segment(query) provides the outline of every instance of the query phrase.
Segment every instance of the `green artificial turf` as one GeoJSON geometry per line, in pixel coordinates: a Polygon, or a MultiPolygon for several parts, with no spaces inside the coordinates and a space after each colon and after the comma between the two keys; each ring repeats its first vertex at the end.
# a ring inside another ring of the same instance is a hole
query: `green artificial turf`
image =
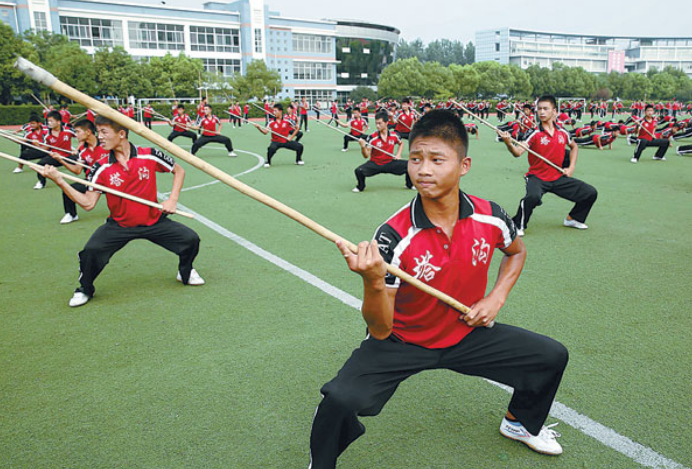
{"type": "MultiPolygon", "coordinates": [[[[184,287],[175,281],[177,257],[144,241],[133,242],[114,256],[96,283],[97,294],[88,305],[74,310],[66,306],[78,277],[77,253],[108,214],[104,201],[69,226],[57,223],[63,215],[60,191],[51,183],[42,191],[31,190],[36,178],[31,171],[12,175],[13,163],[0,160],[0,299],[0,468],[307,468],[310,424],[322,384],[331,379],[365,334],[361,313],[194,220],[176,218],[199,232],[203,244],[195,266],[208,283],[202,287],[184,287]]],[[[524,271],[498,320],[552,336],[565,344],[572,354],[557,401],[682,465],[692,467],[692,449],[688,442],[692,401],[691,304],[692,159],[668,153],[668,162],[653,162],[650,149],[636,166],[628,161],[634,149],[619,138],[612,151],[581,150],[575,176],[597,187],[600,195],[583,232],[561,226],[572,204],[548,194],[534,214],[524,240],[530,252],[524,271]]],[[[641,465],[564,423],[558,427],[565,453],[557,458],[542,456],[500,436],[497,430],[510,394],[479,379],[436,370],[406,380],[379,417],[362,419],[368,431],[342,455],[339,468],[633,468],[641,465]]],[[[355,194],[353,169],[364,161],[353,143],[348,153],[341,153],[342,136],[313,123],[303,139],[305,167],[295,166],[293,153],[279,150],[270,169],[261,168],[240,177],[241,181],[283,202],[353,242],[370,238],[378,225],[413,197],[401,177],[383,175],[368,179],[366,192],[355,194]]],[[[273,254],[358,298],[361,294],[360,278],[349,272],[334,245],[282,215],[219,183],[182,193],[180,203],[273,254]]],[[[480,140],[471,139],[472,170],[461,182],[464,191],[499,202],[512,216],[524,191],[525,157],[516,160],[482,127],[480,140]]],[[[251,169],[260,160],[247,152],[231,159],[220,145],[210,144],[197,155],[232,175],[251,169]]],[[[238,149],[264,157],[269,138],[246,126],[224,130],[238,149]]],[[[179,160],[186,169],[186,187],[212,182],[213,178],[179,160]]],[[[17,146],[0,140],[0,151],[17,155],[17,146]]],[[[159,176],[159,191],[170,190],[171,177],[159,176]]],[[[154,127],[164,135],[168,127],[154,127]]]]}

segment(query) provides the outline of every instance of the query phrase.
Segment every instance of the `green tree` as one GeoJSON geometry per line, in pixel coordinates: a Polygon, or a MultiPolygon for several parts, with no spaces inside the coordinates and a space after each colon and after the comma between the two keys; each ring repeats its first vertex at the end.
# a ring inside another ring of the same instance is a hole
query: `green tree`
{"type": "Polygon", "coordinates": [[[378,84],[378,91],[381,96],[400,98],[407,96],[422,96],[425,92],[427,88],[426,79],[423,69],[423,65],[416,57],[402,60],[398,60],[384,69],[380,77],[378,84]]]}
{"type": "Polygon", "coordinates": [[[353,102],[361,102],[363,98],[365,98],[371,101],[375,101],[378,97],[376,92],[372,88],[364,86],[359,86],[353,89],[349,95],[353,102]]]}
{"type": "Polygon", "coordinates": [[[273,96],[282,88],[282,82],[279,73],[273,70],[268,69],[265,62],[261,60],[255,60],[248,65],[245,76],[237,75],[228,81],[231,86],[236,97],[243,101],[253,98],[258,99],[263,99],[264,97],[273,96]]]}
{"type": "Polygon", "coordinates": [[[475,47],[473,43],[474,42],[468,42],[464,50],[464,60],[463,64],[465,65],[467,64],[471,64],[475,63],[475,47]]]}
{"type": "Polygon", "coordinates": [[[21,56],[35,63],[38,62],[38,55],[31,45],[16,35],[10,26],[0,22],[0,54],[0,103],[5,104],[9,104],[13,101],[15,96],[27,95],[38,90],[40,87],[13,66],[17,56],[21,56]]]}
{"type": "Polygon", "coordinates": [[[480,83],[478,89],[479,94],[486,98],[492,98],[498,95],[503,95],[510,94],[514,86],[514,77],[508,66],[503,66],[494,61],[487,61],[485,62],[477,62],[472,65],[480,74],[480,83]]]}
{"type": "Polygon", "coordinates": [[[453,74],[450,69],[437,62],[428,62],[423,65],[423,74],[425,86],[422,96],[441,99],[451,97],[454,93],[455,83],[453,74]]]}
{"type": "Polygon", "coordinates": [[[652,97],[656,99],[665,100],[674,98],[677,84],[676,78],[665,72],[655,74],[651,80],[652,90],[652,97]]]}
{"type": "Polygon", "coordinates": [[[513,79],[513,84],[512,88],[508,94],[513,97],[518,98],[526,99],[530,98],[533,90],[531,83],[529,74],[516,65],[504,65],[512,75],[513,79]]]}
{"type": "Polygon", "coordinates": [[[470,65],[461,65],[453,64],[449,66],[452,73],[454,82],[453,93],[457,96],[472,98],[477,97],[478,88],[480,83],[480,73],[477,72],[475,68],[470,65]]]}

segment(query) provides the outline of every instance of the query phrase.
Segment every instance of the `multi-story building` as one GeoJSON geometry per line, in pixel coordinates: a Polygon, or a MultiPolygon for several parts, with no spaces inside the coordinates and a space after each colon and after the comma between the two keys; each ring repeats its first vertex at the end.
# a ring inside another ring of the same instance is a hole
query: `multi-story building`
{"type": "Polygon", "coordinates": [[[543,32],[506,28],[476,32],[476,61],[496,61],[502,64],[513,64],[525,69],[532,65],[551,67],[553,63],[561,63],[570,66],[579,66],[592,73],[606,73],[612,71],[644,73],[654,67],[659,70],[671,66],[684,72],[692,78],[692,37],[683,38],[634,36],[630,37],[585,35],[543,32]]]}
{"type": "Polygon", "coordinates": [[[393,59],[394,48],[398,40],[398,29],[365,23],[285,17],[269,9],[263,0],[240,0],[229,3],[210,1],[202,4],[199,8],[168,6],[163,2],[119,0],[0,0],[0,20],[8,24],[17,32],[47,30],[65,35],[92,55],[97,48],[120,46],[138,60],[180,53],[203,61],[205,69],[227,76],[243,72],[252,60],[264,60],[267,66],[280,74],[283,87],[274,91],[277,98],[300,98],[304,96],[325,101],[335,98],[340,81],[357,75],[364,84],[374,85],[383,67],[393,59]],[[341,42],[344,38],[364,44],[359,54],[369,54],[377,60],[361,62],[349,60],[356,52],[349,53],[341,42]],[[346,72],[336,73],[340,59],[349,66],[346,72]]]}

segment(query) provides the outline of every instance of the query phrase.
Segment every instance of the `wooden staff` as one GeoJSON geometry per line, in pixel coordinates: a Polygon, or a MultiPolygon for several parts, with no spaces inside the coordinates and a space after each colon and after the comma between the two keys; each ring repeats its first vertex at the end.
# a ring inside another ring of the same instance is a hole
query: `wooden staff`
{"type": "MultiPolygon", "coordinates": [[[[357,140],[358,140],[364,137],[356,137],[350,134],[328,124],[314,118],[310,118],[313,120],[323,125],[324,125],[333,130],[357,140]]],[[[364,139],[366,145],[376,149],[381,152],[396,159],[400,159],[397,156],[380,148],[376,147],[368,142],[364,139]]]]}
{"type": "MultiPolygon", "coordinates": [[[[632,119],[638,127],[644,130],[654,139],[658,138],[653,134],[637,120],[636,119],[632,119]]],[[[645,118],[642,118],[642,120],[645,120],[645,118]]]]}
{"type": "MultiPolygon", "coordinates": [[[[56,159],[52,152],[29,143],[27,139],[23,137],[16,136],[0,131],[0,136],[7,138],[9,140],[21,145],[24,145],[47,154],[56,159]]],[[[77,165],[90,170],[91,167],[65,156],[58,156],[57,160],[58,159],[62,160],[62,159],[66,160],[71,164],[77,165]]],[[[43,143],[41,145],[60,151],[66,151],[65,149],[56,147],[43,143]]]]}
{"type": "MultiPolygon", "coordinates": [[[[67,174],[61,172],[61,176],[66,179],[88,186],[103,192],[107,193],[145,205],[163,210],[163,206],[161,204],[144,199],[122,192],[67,174]]],[[[0,157],[28,166],[39,173],[43,174],[44,168],[40,166],[22,159],[0,152],[0,157]]],[[[194,219],[194,215],[189,213],[176,210],[175,214],[194,219]]]]}
{"type": "MultiPolygon", "coordinates": [[[[517,145],[523,148],[533,155],[540,159],[564,175],[564,169],[556,165],[549,160],[544,157],[536,152],[530,149],[524,142],[520,142],[514,138],[510,137],[511,141],[517,145]]],[[[452,101],[466,111],[470,115],[475,117],[481,122],[495,131],[495,132],[500,133],[500,130],[495,126],[483,119],[474,114],[461,104],[455,101],[452,101]]]]}
{"type": "Polygon", "coordinates": [[[46,110],[50,109],[37,97],[32,93],[31,96],[46,110]]]}
{"type": "MultiPolygon", "coordinates": [[[[177,157],[244,194],[278,211],[332,242],[343,240],[349,249],[354,253],[358,252],[357,246],[312,220],[301,213],[241,182],[224,172],[179,147],[140,123],[130,119],[98,101],[62,82],[45,70],[20,57],[14,66],[31,78],[41,83],[59,93],[92,109],[97,111],[102,115],[127,128],[177,157]]],[[[445,303],[463,314],[469,313],[471,309],[448,295],[435,289],[400,269],[386,263],[387,271],[413,286],[445,303]]],[[[485,327],[492,327],[492,322],[485,327]]]]}
{"type": "MultiPolygon", "coordinates": [[[[239,118],[243,121],[250,125],[255,126],[258,128],[263,129],[275,135],[280,138],[285,139],[289,138],[274,131],[267,127],[260,126],[260,125],[249,121],[241,116],[237,116],[229,112],[224,110],[227,114],[232,115],[239,118]]],[[[248,195],[250,194],[245,194],[248,195]]]]}
{"type": "Polygon", "coordinates": [[[150,112],[154,115],[165,120],[165,121],[169,121],[172,119],[170,119],[153,109],[153,107],[149,110],[138,106],[134,106],[134,107],[142,112],[150,112]]]}

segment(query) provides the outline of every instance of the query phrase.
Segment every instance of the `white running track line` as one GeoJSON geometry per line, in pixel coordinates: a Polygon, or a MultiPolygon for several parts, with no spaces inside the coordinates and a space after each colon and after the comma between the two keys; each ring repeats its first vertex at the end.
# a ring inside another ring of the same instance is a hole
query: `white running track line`
{"type": "MultiPolygon", "coordinates": [[[[630,439],[576,411],[565,405],[555,401],[549,414],[558,419],[645,467],[660,469],[690,469],[630,439]]],[[[179,208],[193,214],[196,220],[214,231],[324,292],[347,305],[359,310],[363,302],[353,296],[279,257],[265,250],[246,239],[230,231],[189,208],[178,203],[179,208]]],[[[490,383],[511,393],[512,388],[486,379],[490,383]]],[[[163,194],[159,194],[160,198],[165,198],[163,194]]]]}

